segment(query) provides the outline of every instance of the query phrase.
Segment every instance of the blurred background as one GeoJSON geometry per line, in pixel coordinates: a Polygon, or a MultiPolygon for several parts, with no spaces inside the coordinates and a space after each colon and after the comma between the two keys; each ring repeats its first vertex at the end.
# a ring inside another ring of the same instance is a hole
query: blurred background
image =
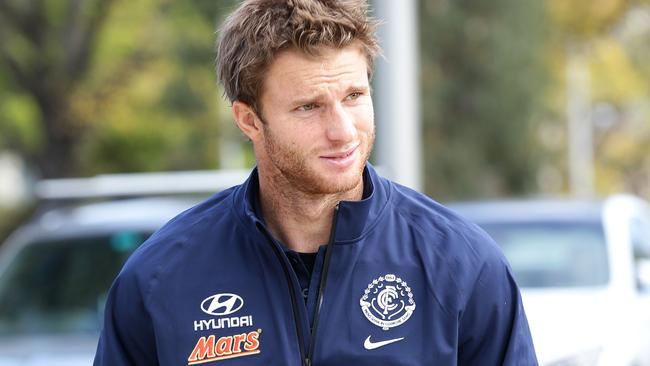
{"type": "MultiPolygon", "coordinates": [[[[375,102],[378,122],[378,145],[372,160],[391,176],[443,202],[528,197],[598,198],[622,192],[650,199],[650,0],[418,0],[399,1],[375,0],[372,4],[374,14],[385,22],[379,34],[387,56],[378,62],[375,102]],[[400,156],[404,166],[391,161],[389,156],[400,156]],[[391,127],[407,132],[396,138],[391,127]]],[[[59,196],[39,197],[39,184],[62,178],[82,178],[108,174],[250,169],[254,163],[251,147],[235,127],[214,71],[215,29],[237,0],[212,0],[0,0],[0,242],[31,217],[43,212],[43,203],[59,196]]],[[[126,252],[153,228],[146,227],[106,240],[126,252]]]]}
{"type": "MultiPolygon", "coordinates": [[[[576,189],[602,195],[623,190],[650,197],[650,18],[647,1],[609,0],[498,0],[487,3],[467,1],[422,0],[415,3],[417,19],[412,19],[417,45],[416,69],[420,101],[421,185],[425,193],[442,200],[515,195],[572,193],[570,152],[572,141],[581,150],[588,167],[583,167],[585,186],[576,189]],[[575,111],[587,124],[572,129],[588,135],[589,146],[571,134],[570,118],[575,111]]],[[[215,28],[236,1],[94,0],[0,1],[0,205],[5,211],[30,201],[30,184],[41,178],[78,177],[104,173],[236,168],[253,166],[252,150],[231,121],[229,105],[221,96],[214,71],[215,28]]]]}

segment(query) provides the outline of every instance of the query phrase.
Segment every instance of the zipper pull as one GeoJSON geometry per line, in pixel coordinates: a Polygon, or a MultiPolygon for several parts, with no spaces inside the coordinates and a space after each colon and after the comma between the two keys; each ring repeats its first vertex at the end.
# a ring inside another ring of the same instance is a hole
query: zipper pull
{"type": "Polygon", "coordinates": [[[305,358],[303,361],[303,366],[311,366],[311,360],[309,358],[305,358]]]}

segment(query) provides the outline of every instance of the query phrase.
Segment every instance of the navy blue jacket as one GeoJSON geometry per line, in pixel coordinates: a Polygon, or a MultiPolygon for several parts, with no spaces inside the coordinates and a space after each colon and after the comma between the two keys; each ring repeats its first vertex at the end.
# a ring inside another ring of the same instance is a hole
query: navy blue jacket
{"type": "Polygon", "coordinates": [[[372,365],[537,365],[536,358],[519,291],[507,263],[497,245],[480,229],[423,195],[378,176],[368,164],[364,172],[365,198],[360,201],[340,202],[336,214],[331,242],[319,250],[311,278],[307,300],[303,301],[300,283],[284,247],[270,235],[263,222],[255,213],[258,179],[256,170],[244,184],[222,192],[173,219],[139,248],[127,262],[111,288],[106,305],[105,321],[94,364],[98,366],[197,365],[367,366],[372,365]]]}

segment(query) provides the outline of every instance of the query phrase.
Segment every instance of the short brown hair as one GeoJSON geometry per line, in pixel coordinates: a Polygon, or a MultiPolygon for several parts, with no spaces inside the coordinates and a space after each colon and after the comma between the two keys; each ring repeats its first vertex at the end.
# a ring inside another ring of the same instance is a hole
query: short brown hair
{"type": "Polygon", "coordinates": [[[226,95],[231,102],[238,100],[250,105],[257,113],[261,112],[259,102],[264,76],[277,53],[288,48],[294,48],[311,55],[318,55],[320,46],[343,48],[355,42],[360,44],[368,60],[368,73],[371,77],[373,59],[381,51],[375,35],[378,22],[368,16],[368,5],[366,0],[245,0],[226,20],[221,28],[218,42],[216,66],[219,80],[224,87],[226,95]]]}

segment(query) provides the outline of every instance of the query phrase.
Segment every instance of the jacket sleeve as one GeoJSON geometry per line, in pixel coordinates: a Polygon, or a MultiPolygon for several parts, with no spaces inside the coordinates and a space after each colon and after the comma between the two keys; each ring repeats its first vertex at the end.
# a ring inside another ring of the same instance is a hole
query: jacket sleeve
{"type": "Polygon", "coordinates": [[[521,299],[521,295],[505,259],[485,263],[480,272],[460,318],[458,361],[458,365],[506,365],[521,366],[538,365],[530,332],[521,299]]]}
{"type": "Polygon", "coordinates": [[[114,282],[109,292],[105,309],[104,320],[104,326],[101,333],[94,361],[94,366],[139,366],[158,365],[152,321],[150,316],[146,309],[144,300],[146,295],[142,290],[143,286],[139,282],[134,272],[130,271],[127,265],[114,282]]]}

